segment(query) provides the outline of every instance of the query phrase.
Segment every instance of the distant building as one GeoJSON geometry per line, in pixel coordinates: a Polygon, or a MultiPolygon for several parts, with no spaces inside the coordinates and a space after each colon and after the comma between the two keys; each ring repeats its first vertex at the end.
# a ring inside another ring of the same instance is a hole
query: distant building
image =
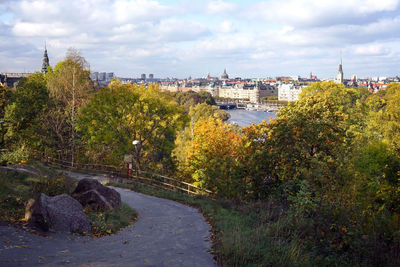
{"type": "Polygon", "coordinates": [[[224,72],[220,77],[221,80],[228,80],[229,78],[228,74],[227,73],[225,68],[224,71],[224,72]]]}
{"type": "Polygon", "coordinates": [[[106,75],[107,77],[106,72],[99,72],[98,75],[98,81],[106,81],[106,75]]]}
{"type": "Polygon", "coordinates": [[[149,79],[152,80],[154,79],[154,74],[149,74],[149,79]]]}
{"type": "MultiPolygon", "coordinates": [[[[0,85],[6,86],[12,88],[12,87],[16,87],[18,83],[22,78],[26,78],[30,76],[32,73],[0,73],[0,85]]],[[[41,72],[45,74],[46,73],[48,72],[48,67],[50,66],[49,61],[49,59],[46,44],[43,56],[42,63],[41,72]]]]}
{"type": "Polygon", "coordinates": [[[91,80],[94,81],[98,81],[99,79],[99,72],[91,72],[90,75],[91,80]]]}
{"type": "Polygon", "coordinates": [[[113,72],[109,73],[106,73],[106,81],[111,81],[115,76],[113,72]]]}
{"type": "Polygon", "coordinates": [[[141,74],[141,78],[142,80],[146,80],[146,74],[141,74]]]}
{"type": "Polygon", "coordinates": [[[221,85],[223,86],[218,87],[218,96],[224,98],[243,100],[246,100],[252,103],[261,103],[262,98],[270,96],[276,96],[276,88],[270,85],[266,85],[260,82],[256,82],[252,83],[237,83],[232,86],[227,86],[221,85]]]}
{"type": "Polygon", "coordinates": [[[317,76],[312,74],[312,72],[310,72],[310,77],[309,78],[310,80],[314,80],[314,81],[318,80],[317,76]]]}
{"type": "Polygon", "coordinates": [[[25,78],[29,77],[32,73],[0,73],[0,84],[11,88],[16,87],[20,79],[25,78]]]}
{"type": "Polygon", "coordinates": [[[342,59],[340,65],[339,63],[339,68],[338,73],[335,80],[335,83],[342,83],[342,84],[344,83],[344,79],[342,65],[342,59]]]}
{"type": "Polygon", "coordinates": [[[295,85],[291,83],[283,83],[285,84],[280,84],[278,87],[278,100],[283,101],[296,101],[299,99],[299,95],[305,86],[301,86],[295,85]]]}
{"type": "Polygon", "coordinates": [[[42,70],[41,68],[42,73],[47,73],[48,71],[48,67],[50,66],[49,63],[49,59],[48,57],[47,48],[45,44],[45,49],[42,62],[42,70]]]}

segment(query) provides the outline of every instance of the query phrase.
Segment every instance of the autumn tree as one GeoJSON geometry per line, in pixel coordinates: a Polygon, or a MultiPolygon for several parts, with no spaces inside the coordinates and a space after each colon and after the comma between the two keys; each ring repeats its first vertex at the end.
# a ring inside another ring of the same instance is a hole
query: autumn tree
{"type": "Polygon", "coordinates": [[[394,83],[389,85],[386,89],[382,90],[368,98],[367,102],[369,106],[371,111],[369,115],[370,119],[368,124],[368,128],[370,132],[370,135],[379,136],[384,139],[393,144],[395,148],[400,149],[400,83],[394,83]]]}
{"type": "Polygon", "coordinates": [[[79,107],[84,106],[87,100],[89,93],[93,91],[93,84],[89,77],[90,72],[88,63],[79,53],[79,52],[73,49],[68,49],[65,60],[59,63],[47,73],[46,77],[50,94],[55,103],[49,117],[49,124],[53,124],[59,140],[58,145],[58,149],[63,150],[70,150],[69,157],[70,155],[72,163],[74,162],[76,142],[77,138],[75,129],[76,127],[77,112],[79,107]]]}
{"type": "Polygon", "coordinates": [[[368,108],[366,115],[366,125],[363,134],[363,140],[359,144],[353,155],[353,163],[355,175],[357,179],[356,187],[360,195],[363,195],[362,201],[364,206],[374,210],[391,210],[389,211],[400,213],[399,205],[400,201],[399,193],[400,187],[400,140],[399,136],[400,130],[400,86],[397,82],[389,85],[387,88],[369,96],[365,101],[368,108]]]}
{"type": "Polygon", "coordinates": [[[155,168],[169,158],[174,145],[174,140],[177,132],[183,129],[187,121],[183,111],[169,94],[161,92],[157,86],[151,85],[147,88],[143,85],[139,86],[128,84],[123,85],[118,81],[114,81],[106,88],[101,89],[98,93],[91,97],[87,106],[81,108],[77,124],[77,128],[82,135],[84,141],[88,146],[88,153],[93,157],[106,159],[114,163],[120,163],[125,153],[133,153],[137,168],[142,170],[151,167],[155,168]],[[133,140],[139,141],[137,146],[132,145],[133,140]]]}
{"type": "Polygon", "coordinates": [[[224,197],[240,197],[244,195],[245,187],[245,181],[242,180],[243,176],[240,175],[240,158],[242,150],[242,139],[241,135],[232,130],[231,126],[216,118],[210,117],[205,119],[201,119],[193,125],[193,138],[184,146],[185,152],[185,157],[179,158],[179,164],[181,173],[186,176],[188,181],[193,183],[198,186],[211,190],[217,194],[224,197]]]}
{"type": "Polygon", "coordinates": [[[219,119],[225,121],[229,118],[229,113],[223,110],[219,110],[217,106],[211,106],[206,103],[200,103],[195,106],[190,107],[189,112],[190,123],[184,130],[179,132],[175,141],[175,147],[173,151],[173,155],[179,162],[183,162],[186,157],[186,147],[193,138],[193,130],[194,124],[201,120],[210,118],[214,118],[219,119]]]}

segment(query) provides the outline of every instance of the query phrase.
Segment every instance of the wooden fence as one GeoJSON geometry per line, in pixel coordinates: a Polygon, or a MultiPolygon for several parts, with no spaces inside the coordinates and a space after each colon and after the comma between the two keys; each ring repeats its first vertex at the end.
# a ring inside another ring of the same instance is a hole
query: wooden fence
{"type": "Polygon", "coordinates": [[[71,162],[49,157],[47,157],[46,162],[55,166],[65,168],[81,170],[87,170],[92,172],[96,172],[105,173],[111,176],[121,178],[125,177],[130,181],[148,185],[154,187],[171,191],[177,191],[186,193],[190,195],[207,195],[209,196],[213,194],[213,192],[179,180],[173,178],[158,174],[145,171],[138,171],[130,169],[128,171],[126,168],[108,165],[94,164],[84,164],[75,162],[73,165],[71,162]]]}

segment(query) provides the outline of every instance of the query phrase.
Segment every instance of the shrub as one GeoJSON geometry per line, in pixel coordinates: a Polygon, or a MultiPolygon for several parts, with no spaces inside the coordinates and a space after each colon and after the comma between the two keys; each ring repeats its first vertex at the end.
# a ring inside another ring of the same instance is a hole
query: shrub
{"type": "Polygon", "coordinates": [[[30,152],[28,148],[25,147],[25,145],[21,145],[23,146],[20,146],[16,149],[12,151],[6,152],[3,153],[0,157],[0,161],[4,161],[8,163],[19,163],[28,161],[30,156],[30,152]]]}

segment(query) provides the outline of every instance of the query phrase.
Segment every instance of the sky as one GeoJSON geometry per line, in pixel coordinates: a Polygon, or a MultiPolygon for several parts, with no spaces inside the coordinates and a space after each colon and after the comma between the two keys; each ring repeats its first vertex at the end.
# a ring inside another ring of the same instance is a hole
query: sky
{"type": "Polygon", "coordinates": [[[322,79],[335,78],[342,56],[344,76],[349,79],[354,73],[359,77],[400,76],[400,0],[231,0],[39,0],[35,1],[15,0],[0,0],[0,72],[32,72],[41,70],[44,47],[46,43],[51,65],[63,60],[69,47],[79,50],[89,63],[92,71],[113,72],[119,77],[139,78],[141,73],[153,73],[156,78],[172,77],[181,78],[193,77],[218,76],[226,69],[230,77],[259,78],[281,76],[295,76],[308,77],[310,72],[322,79]]]}

